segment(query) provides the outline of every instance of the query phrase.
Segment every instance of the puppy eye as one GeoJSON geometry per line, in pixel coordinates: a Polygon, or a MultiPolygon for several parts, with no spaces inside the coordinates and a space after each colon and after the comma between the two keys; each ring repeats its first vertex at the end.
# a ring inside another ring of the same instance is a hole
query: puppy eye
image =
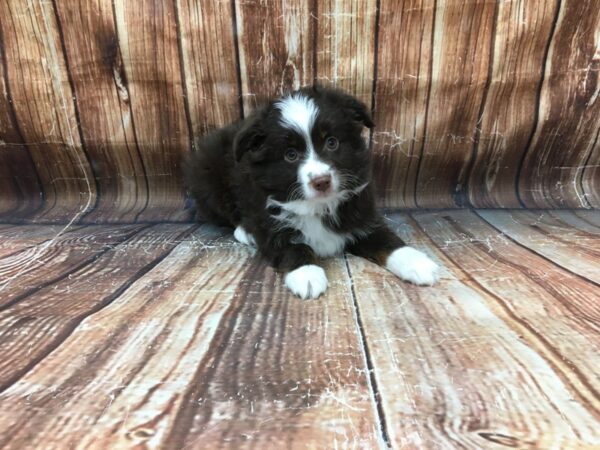
{"type": "Polygon", "coordinates": [[[326,149],[330,151],[334,151],[338,149],[339,145],[339,143],[338,139],[332,136],[331,136],[326,139],[325,144],[326,149]]]}
{"type": "Polygon", "coordinates": [[[296,149],[292,148],[288,148],[285,154],[285,157],[286,161],[291,162],[293,162],[297,160],[299,155],[296,149]]]}

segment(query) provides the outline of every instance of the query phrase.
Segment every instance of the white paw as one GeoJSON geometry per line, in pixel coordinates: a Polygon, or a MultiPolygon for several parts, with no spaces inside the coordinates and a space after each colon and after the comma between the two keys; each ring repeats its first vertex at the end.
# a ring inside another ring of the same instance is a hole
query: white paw
{"type": "Polygon", "coordinates": [[[304,299],[310,298],[314,299],[318,298],[327,289],[328,283],[325,272],[321,267],[314,265],[304,265],[286,274],[285,279],[285,286],[296,295],[304,299]]]}
{"type": "Polygon", "coordinates": [[[389,255],[385,267],[400,278],[418,285],[433,285],[439,278],[439,266],[424,253],[411,247],[406,246],[397,249],[389,255]]]}
{"type": "Polygon", "coordinates": [[[246,245],[252,246],[256,246],[256,243],[254,238],[251,234],[246,232],[244,228],[240,225],[241,226],[237,226],[234,232],[234,238],[239,242],[246,245]]]}

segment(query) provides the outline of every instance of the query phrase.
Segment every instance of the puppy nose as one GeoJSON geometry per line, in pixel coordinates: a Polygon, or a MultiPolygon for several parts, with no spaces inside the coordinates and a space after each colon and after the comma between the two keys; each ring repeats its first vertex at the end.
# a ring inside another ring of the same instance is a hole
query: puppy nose
{"type": "Polygon", "coordinates": [[[322,192],[326,192],[331,186],[331,175],[324,175],[317,177],[310,181],[310,183],[311,187],[317,191],[322,192]]]}

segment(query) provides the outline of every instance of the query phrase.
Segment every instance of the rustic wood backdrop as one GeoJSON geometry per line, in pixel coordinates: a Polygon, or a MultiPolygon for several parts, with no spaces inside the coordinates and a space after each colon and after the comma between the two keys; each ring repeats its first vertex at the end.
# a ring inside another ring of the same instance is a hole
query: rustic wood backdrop
{"type": "Polygon", "coordinates": [[[0,0],[0,220],[58,222],[70,220],[124,222],[190,219],[179,177],[181,157],[193,147],[193,136],[246,115],[264,99],[289,89],[317,81],[348,89],[372,107],[377,127],[371,136],[381,206],[415,208],[458,207],[596,208],[600,207],[600,8],[597,0],[251,0],[0,0]]]}

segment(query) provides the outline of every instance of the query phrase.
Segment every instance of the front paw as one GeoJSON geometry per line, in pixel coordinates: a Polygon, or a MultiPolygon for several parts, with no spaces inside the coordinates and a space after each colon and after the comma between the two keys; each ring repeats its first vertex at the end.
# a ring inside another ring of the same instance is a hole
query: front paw
{"type": "Polygon", "coordinates": [[[411,247],[406,246],[397,249],[388,256],[386,264],[386,268],[396,275],[400,278],[418,285],[433,285],[439,278],[439,266],[424,253],[411,247]]]}
{"type": "Polygon", "coordinates": [[[285,286],[296,295],[304,299],[316,299],[327,289],[328,283],[325,272],[322,268],[316,265],[304,265],[286,274],[285,279],[285,286]]]}
{"type": "Polygon", "coordinates": [[[252,234],[248,233],[240,224],[239,226],[237,226],[234,232],[234,238],[239,242],[246,245],[256,247],[256,242],[252,234]]]}

